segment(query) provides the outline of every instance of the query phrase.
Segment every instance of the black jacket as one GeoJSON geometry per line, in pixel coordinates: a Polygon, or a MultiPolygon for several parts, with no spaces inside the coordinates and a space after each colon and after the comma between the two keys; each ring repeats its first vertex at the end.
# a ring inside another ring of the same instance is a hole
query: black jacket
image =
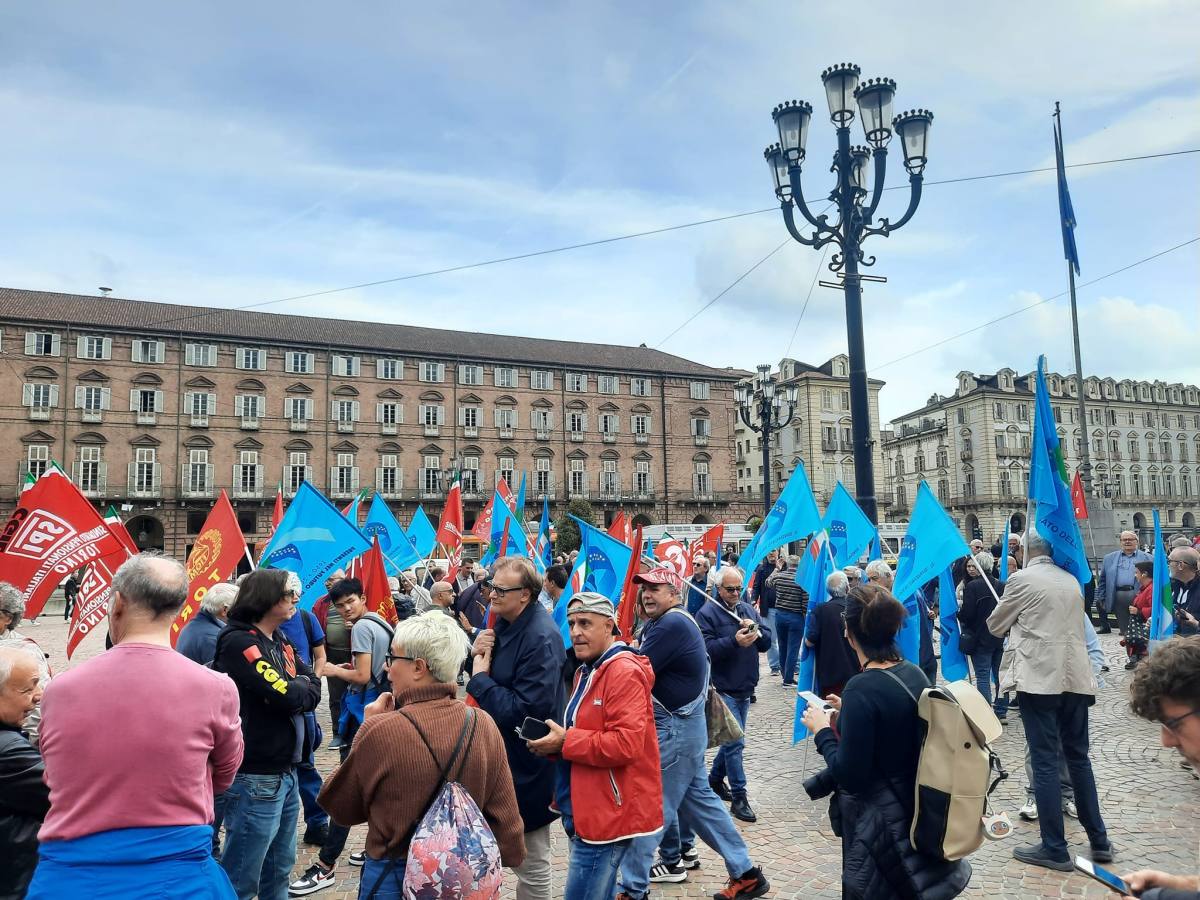
{"type": "Polygon", "coordinates": [[[814,645],[817,693],[824,698],[836,688],[841,689],[849,679],[861,671],[857,655],[850,646],[844,634],[843,616],[846,606],[846,597],[832,596],[825,602],[819,605],[814,612],[814,632],[817,636],[814,645]]]}
{"type": "Polygon", "coordinates": [[[525,832],[546,826],[558,816],[549,809],[554,795],[556,766],[553,761],[532,754],[516,732],[526,718],[560,720],[566,703],[565,685],[561,677],[566,654],[561,633],[550,614],[534,597],[514,623],[498,618],[495,628],[496,640],[489,673],[473,675],[467,685],[467,691],[494,720],[503,738],[525,832]]]}
{"type": "Polygon", "coordinates": [[[303,714],[316,708],[321,698],[320,681],[296,653],[293,646],[284,637],[276,643],[252,625],[230,619],[218,638],[213,669],[231,676],[239,692],[241,720],[245,749],[239,773],[254,774],[277,774],[288,771],[294,764],[297,734],[304,735],[300,759],[306,758],[310,750],[308,735],[303,723],[303,714]],[[284,671],[271,661],[281,657],[284,671]]]}
{"type": "Polygon", "coordinates": [[[971,632],[975,639],[974,648],[969,652],[980,653],[993,651],[1003,646],[1003,639],[993,636],[987,626],[987,619],[998,604],[984,581],[985,576],[989,579],[998,596],[1003,596],[1005,584],[983,575],[968,580],[964,585],[962,605],[958,613],[961,632],[971,632]]]}
{"type": "Polygon", "coordinates": [[[767,560],[763,560],[756,569],[753,576],[753,586],[751,592],[751,599],[757,603],[760,613],[765,616],[775,606],[776,598],[776,588],[774,584],[768,583],[769,576],[775,572],[776,564],[767,560]]]}
{"type": "Polygon", "coordinates": [[[478,581],[467,587],[456,598],[452,607],[456,614],[456,619],[458,613],[464,613],[473,627],[478,628],[485,626],[484,615],[487,605],[480,595],[480,587],[478,581]]]}
{"type": "Polygon", "coordinates": [[[41,757],[20,730],[0,722],[0,847],[4,848],[3,872],[0,876],[0,900],[19,900],[24,897],[38,860],[38,831],[49,808],[49,790],[43,779],[44,767],[41,757]]]}
{"type": "Polygon", "coordinates": [[[723,601],[717,600],[705,604],[695,618],[703,636],[711,665],[711,682],[718,692],[739,699],[745,699],[753,694],[759,679],[759,655],[770,649],[772,638],[770,631],[750,604],[743,601],[737,603],[735,611],[737,618],[722,610],[723,601]],[[755,621],[760,625],[757,641],[747,647],[737,645],[736,636],[743,618],[755,621]]]}

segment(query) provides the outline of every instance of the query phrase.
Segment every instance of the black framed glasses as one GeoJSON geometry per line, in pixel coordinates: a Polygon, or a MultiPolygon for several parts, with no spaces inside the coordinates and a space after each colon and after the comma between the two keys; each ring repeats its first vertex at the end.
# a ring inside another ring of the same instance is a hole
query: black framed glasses
{"type": "Polygon", "coordinates": [[[526,589],[522,586],[504,587],[497,585],[493,582],[487,582],[486,585],[492,592],[503,596],[526,589]]]}
{"type": "Polygon", "coordinates": [[[1197,708],[1174,718],[1161,720],[1162,726],[1173,733],[1177,733],[1179,726],[1187,719],[1193,716],[1200,715],[1200,708],[1197,708]]]}
{"type": "Polygon", "coordinates": [[[385,666],[389,667],[395,662],[400,660],[409,661],[415,661],[416,658],[404,655],[394,655],[389,653],[385,655],[385,666]]]}
{"type": "Polygon", "coordinates": [[[740,593],[742,589],[742,585],[736,585],[732,586],[724,585],[719,585],[720,590],[727,591],[735,593],[740,593]]]}

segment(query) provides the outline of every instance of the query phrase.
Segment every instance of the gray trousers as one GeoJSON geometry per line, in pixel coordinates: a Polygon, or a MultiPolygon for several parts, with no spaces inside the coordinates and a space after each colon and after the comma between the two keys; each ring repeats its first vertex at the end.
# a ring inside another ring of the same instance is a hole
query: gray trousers
{"type": "Polygon", "coordinates": [[[515,893],[517,900],[550,900],[553,896],[551,850],[551,825],[547,824],[541,828],[525,833],[524,838],[527,854],[524,862],[513,870],[518,879],[515,893]]]}

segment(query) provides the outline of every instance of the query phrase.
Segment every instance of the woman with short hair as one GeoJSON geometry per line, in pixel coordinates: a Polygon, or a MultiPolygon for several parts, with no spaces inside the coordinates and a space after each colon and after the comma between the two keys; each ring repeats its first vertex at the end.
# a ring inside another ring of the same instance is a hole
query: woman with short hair
{"type": "Polygon", "coordinates": [[[336,822],[346,826],[367,823],[366,854],[358,897],[400,898],[410,838],[439,788],[442,769],[454,759],[446,780],[457,782],[472,796],[495,836],[504,866],[519,866],[524,859],[523,827],[503,741],[494,721],[483,709],[474,710],[469,724],[467,706],[457,698],[457,675],[470,646],[460,627],[439,609],[403,621],[396,627],[386,665],[391,689],[368,706],[349,755],[324,786],[317,800],[336,822]],[[454,750],[465,725],[472,736],[454,758],[454,750]]]}
{"type": "Polygon", "coordinates": [[[849,679],[842,698],[830,694],[829,702],[836,710],[838,733],[830,726],[833,718],[828,711],[809,704],[802,717],[841,792],[843,856],[842,871],[843,897],[881,900],[901,897],[940,900],[957,896],[969,881],[971,870],[965,860],[950,863],[920,854],[909,841],[923,731],[916,700],[929,683],[922,669],[902,658],[895,640],[907,614],[903,606],[887,589],[875,584],[857,584],[850,589],[845,612],[845,634],[864,670],[849,679]]]}

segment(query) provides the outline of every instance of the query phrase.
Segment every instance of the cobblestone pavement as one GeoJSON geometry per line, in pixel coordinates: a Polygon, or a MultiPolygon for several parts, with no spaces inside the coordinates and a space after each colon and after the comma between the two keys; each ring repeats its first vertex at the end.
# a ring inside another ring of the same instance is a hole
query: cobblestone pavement
{"type": "MultiPolygon", "coordinates": [[[[1112,668],[1091,717],[1092,756],[1102,809],[1118,855],[1113,866],[1118,872],[1147,867],[1182,873],[1196,871],[1200,826],[1200,783],[1180,767],[1177,752],[1160,747],[1158,727],[1134,718],[1126,701],[1130,673],[1123,671],[1124,655],[1115,635],[1101,637],[1112,668]]],[[[814,803],[805,796],[800,783],[820,765],[815,751],[791,747],[793,696],[763,669],[757,703],[751,708],[746,756],[751,801],[760,818],[755,825],[739,824],[754,857],[771,880],[773,898],[839,898],[840,844],[828,827],[825,802],[814,803]]],[[[1020,718],[1012,714],[997,749],[1012,776],[992,795],[1017,826],[1013,838],[984,845],[970,858],[975,871],[964,898],[1069,897],[1114,897],[1103,888],[1080,874],[1067,875],[1022,865],[1011,858],[1012,846],[1038,840],[1036,825],[1018,821],[1016,813],[1024,798],[1024,736],[1020,718]]],[[[701,846],[701,866],[685,883],[654,890],[653,898],[707,897],[724,886],[724,866],[710,850],[701,846]]],[[[25,623],[20,630],[43,645],[57,670],[65,666],[66,627],[58,615],[45,615],[36,628],[25,623]]],[[[342,860],[336,884],[314,895],[326,900],[357,897],[358,871],[342,860]]],[[[567,841],[560,830],[554,830],[555,890],[561,896],[567,841]]],[[[1067,819],[1067,835],[1074,853],[1087,853],[1087,838],[1077,821],[1067,819]]],[[[89,636],[75,656],[77,662],[104,650],[102,636],[89,636]]],[[[337,766],[337,751],[320,750],[317,767],[327,771],[337,766]]],[[[300,873],[315,857],[315,848],[301,847],[295,872],[300,873]]],[[[363,848],[366,826],[355,827],[346,852],[363,848]]],[[[322,724],[329,722],[324,703],[320,712],[322,724]]],[[[511,877],[504,896],[513,897],[511,877]]]]}

